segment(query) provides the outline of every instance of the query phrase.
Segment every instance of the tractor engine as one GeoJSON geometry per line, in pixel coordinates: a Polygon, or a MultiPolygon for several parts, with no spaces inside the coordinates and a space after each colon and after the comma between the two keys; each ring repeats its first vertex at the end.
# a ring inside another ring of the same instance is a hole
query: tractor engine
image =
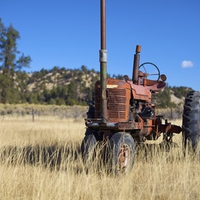
{"type": "MultiPolygon", "coordinates": [[[[142,117],[145,118],[153,118],[155,113],[154,109],[156,109],[151,104],[151,92],[143,87],[138,85],[136,86],[131,83],[131,81],[125,80],[120,80],[109,78],[108,78],[106,83],[107,87],[106,93],[107,97],[107,116],[106,120],[110,122],[125,122],[134,120],[136,118],[137,114],[142,117]]],[[[95,85],[95,95],[94,99],[95,101],[95,118],[99,118],[103,116],[101,116],[101,111],[100,86],[100,82],[98,81],[95,85]]]]}

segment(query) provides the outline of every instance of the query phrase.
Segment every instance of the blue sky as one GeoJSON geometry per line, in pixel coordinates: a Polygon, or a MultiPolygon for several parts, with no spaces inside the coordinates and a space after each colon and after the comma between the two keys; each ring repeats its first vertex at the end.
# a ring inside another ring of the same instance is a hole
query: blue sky
{"type": "MultiPolygon", "coordinates": [[[[167,77],[167,83],[171,86],[187,86],[200,91],[200,7],[200,0],[142,0],[138,1],[130,0],[106,0],[107,24],[107,43],[108,57],[107,70],[109,74],[126,74],[132,77],[133,56],[135,52],[135,46],[138,44],[142,46],[141,57],[141,63],[148,61],[155,63],[167,77]]],[[[26,55],[30,55],[32,59],[31,68],[27,71],[38,71],[42,69],[51,69],[55,66],[70,68],[80,68],[83,64],[89,69],[94,69],[99,71],[100,27],[100,0],[13,0],[1,0],[0,7],[0,17],[6,27],[12,24],[15,29],[19,31],[21,37],[18,41],[18,50],[26,55]]]]}

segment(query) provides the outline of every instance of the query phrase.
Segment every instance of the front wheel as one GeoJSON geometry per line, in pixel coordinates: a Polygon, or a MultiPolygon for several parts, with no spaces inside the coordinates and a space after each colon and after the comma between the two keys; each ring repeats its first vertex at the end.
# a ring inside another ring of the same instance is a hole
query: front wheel
{"type": "Polygon", "coordinates": [[[116,175],[124,173],[130,172],[133,166],[134,162],[134,154],[135,148],[134,141],[131,135],[127,133],[122,132],[118,132],[113,135],[110,140],[110,149],[111,153],[110,158],[110,172],[116,175]]]}
{"type": "Polygon", "coordinates": [[[96,147],[98,142],[97,141],[94,135],[95,134],[89,134],[85,136],[82,142],[81,147],[82,158],[84,163],[85,164],[89,162],[92,162],[94,158],[95,154],[95,147],[96,147]]]}

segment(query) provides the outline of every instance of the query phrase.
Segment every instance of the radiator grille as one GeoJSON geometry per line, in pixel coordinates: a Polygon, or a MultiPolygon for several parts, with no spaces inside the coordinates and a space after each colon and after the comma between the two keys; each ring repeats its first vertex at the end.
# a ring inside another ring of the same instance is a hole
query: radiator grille
{"type": "MultiPolygon", "coordinates": [[[[111,89],[107,89],[107,96],[108,102],[107,102],[108,120],[111,121],[123,121],[127,119],[126,105],[127,101],[126,94],[126,89],[112,88],[111,89]]],[[[100,89],[97,87],[96,86],[95,93],[95,117],[99,117],[100,115],[100,89]]]]}
{"type": "Polygon", "coordinates": [[[108,96],[108,115],[110,119],[125,119],[126,103],[126,90],[124,89],[109,89],[108,96]]]}

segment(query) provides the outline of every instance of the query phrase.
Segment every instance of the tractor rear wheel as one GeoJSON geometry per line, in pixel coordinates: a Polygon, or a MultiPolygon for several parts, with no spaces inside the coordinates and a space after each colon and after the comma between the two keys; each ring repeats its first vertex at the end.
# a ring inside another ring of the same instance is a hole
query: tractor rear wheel
{"type": "Polygon", "coordinates": [[[194,91],[192,91],[188,93],[185,99],[183,114],[182,129],[183,143],[184,151],[188,146],[188,150],[195,152],[197,151],[197,148],[199,144],[200,128],[200,92],[194,91]]]}
{"type": "Polygon", "coordinates": [[[110,160],[109,164],[110,164],[109,168],[109,172],[115,175],[122,174],[128,172],[130,172],[133,166],[134,162],[134,154],[135,148],[134,141],[131,135],[127,133],[122,132],[118,132],[113,135],[110,140],[110,152],[111,152],[109,161],[110,160]]]}

